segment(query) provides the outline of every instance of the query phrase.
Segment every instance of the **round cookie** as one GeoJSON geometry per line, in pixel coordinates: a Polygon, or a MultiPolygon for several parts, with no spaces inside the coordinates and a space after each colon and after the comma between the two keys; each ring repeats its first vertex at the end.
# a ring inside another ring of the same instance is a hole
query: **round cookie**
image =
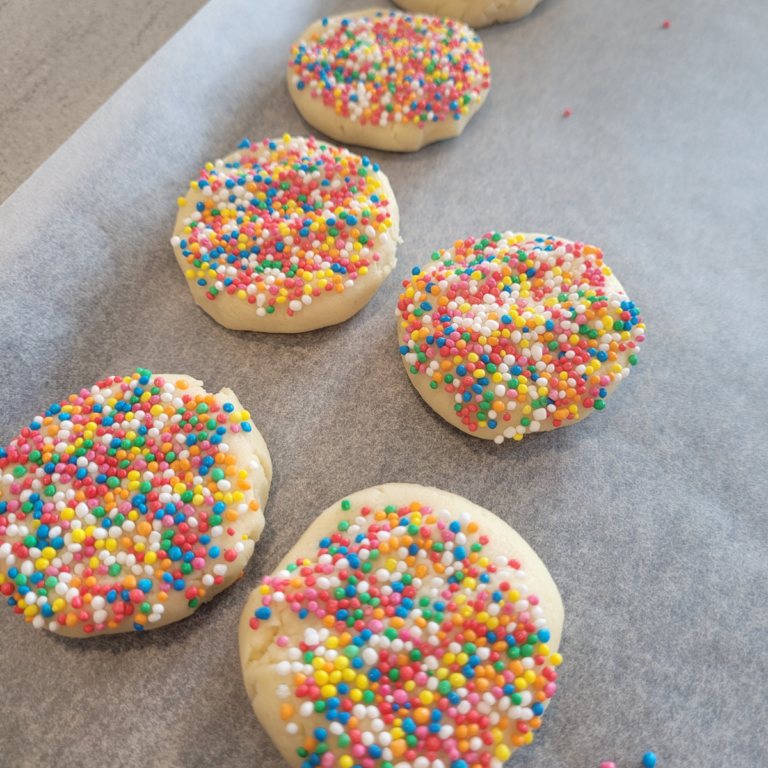
{"type": "Polygon", "coordinates": [[[277,568],[251,595],[241,617],[239,634],[241,661],[247,691],[259,719],[290,766],[432,768],[477,764],[499,768],[514,749],[532,741],[546,706],[555,692],[564,609],[555,582],[530,546],[508,525],[492,513],[459,496],[433,488],[404,484],[387,484],[355,493],[321,513],[277,568]]]}
{"type": "Polygon", "coordinates": [[[413,385],[432,409],[453,425],[470,434],[502,444],[505,438],[520,440],[526,432],[544,431],[571,424],[604,407],[608,398],[637,362],[638,344],[644,340],[645,328],[638,310],[605,263],[599,248],[550,236],[515,234],[509,231],[456,242],[450,250],[433,252],[429,265],[413,269],[411,279],[404,281],[396,310],[401,355],[413,385]]]}
{"type": "Polygon", "coordinates": [[[414,15],[383,9],[369,10],[317,21],[305,31],[291,50],[287,73],[289,91],[304,119],[315,128],[341,142],[397,152],[415,151],[428,144],[459,135],[487,97],[490,87],[490,67],[484,56],[482,42],[472,30],[461,22],[421,14],[414,15]]]}
{"type": "Polygon", "coordinates": [[[476,29],[485,27],[497,23],[501,23],[519,20],[531,13],[541,0],[393,0],[397,5],[408,11],[426,13],[457,19],[476,29]]]}
{"type": "Polygon", "coordinates": [[[231,156],[206,165],[179,204],[180,208],[171,244],[197,304],[223,326],[231,329],[283,333],[298,333],[344,322],[361,309],[373,296],[396,263],[396,250],[399,239],[399,215],[395,197],[387,178],[375,162],[313,138],[287,136],[254,144],[245,139],[231,156]]]}
{"type": "Polygon", "coordinates": [[[200,382],[188,376],[154,374],[140,368],[131,376],[106,378],[53,405],[32,420],[0,455],[0,592],[31,625],[74,637],[156,628],[191,615],[197,607],[229,586],[241,573],[264,526],[263,512],[273,471],[267,445],[233,392],[228,389],[209,395],[200,382]]]}

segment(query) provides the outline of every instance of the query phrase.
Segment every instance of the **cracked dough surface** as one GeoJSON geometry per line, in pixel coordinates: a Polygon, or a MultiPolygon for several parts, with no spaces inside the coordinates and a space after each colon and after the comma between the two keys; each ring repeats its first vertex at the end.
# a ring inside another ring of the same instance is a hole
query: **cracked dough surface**
{"type": "MultiPolygon", "coordinates": [[[[339,522],[357,520],[362,508],[369,507],[372,513],[393,504],[398,510],[417,501],[435,511],[448,510],[449,514],[442,520],[457,520],[463,512],[480,527],[477,536],[487,535],[489,540],[480,553],[494,563],[498,557],[518,559],[525,577],[505,576],[514,588],[538,597],[538,605],[551,636],[547,641],[549,654],[555,654],[560,644],[564,615],[560,594],[546,567],[527,542],[505,522],[491,512],[457,495],[434,488],[402,483],[389,483],[353,493],[322,512],[278,565],[275,574],[279,574],[298,558],[308,558],[315,564],[320,540],[338,530],[339,522]]],[[[239,632],[240,656],[245,685],[256,715],[289,765],[299,768],[304,760],[295,753],[307,737],[311,737],[315,728],[329,728],[329,722],[322,714],[314,713],[305,717],[300,714],[301,699],[288,692],[294,674],[280,674],[278,665],[288,660],[287,650],[307,638],[307,628],[322,630],[323,623],[311,613],[304,621],[284,602],[272,602],[271,618],[262,621],[255,631],[250,624],[262,603],[262,595],[258,587],[250,596],[241,616],[239,632]],[[288,733],[280,708],[288,704],[297,712],[291,720],[297,727],[294,734],[288,733]],[[281,647],[277,642],[281,638],[291,641],[281,647]]],[[[336,757],[347,753],[334,746],[337,738],[329,735],[328,740],[336,757]]],[[[367,715],[361,719],[358,729],[365,730],[371,726],[371,719],[367,715]]],[[[423,585],[418,588],[418,595],[430,593],[426,577],[423,585]]],[[[508,570],[500,569],[490,586],[508,570]]],[[[381,556],[373,569],[381,568],[385,557],[381,556]]],[[[501,762],[494,757],[491,766],[501,766],[501,762]]],[[[441,754],[446,766],[451,764],[445,755],[441,754]]],[[[367,663],[360,671],[368,672],[367,663]]]]}

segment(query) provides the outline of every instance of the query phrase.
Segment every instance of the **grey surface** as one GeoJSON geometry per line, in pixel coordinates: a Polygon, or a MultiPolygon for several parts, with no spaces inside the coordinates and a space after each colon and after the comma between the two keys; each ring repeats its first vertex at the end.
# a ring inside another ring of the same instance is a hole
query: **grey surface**
{"type": "Polygon", "coordinates": [[[482,31],[494,77],[489,100],[461,138],[404,157],[370,152],[391,178],[403,215],[399,266],[366,308],[343,326],[291,338],[225,331],[194,305],[169,245],[177,197],[203,161],[224,155],[243,138],[309,131],[289,101],[283,75],[287,45],[312,19],[358,3],[291,2],[215,0],[145,66],[0,209],[0,442],[5,443],[40,409],[101,377],[143,366],[156,371],[184,371],[237,392],[269,444],[276,467],[266,529],[242,580],[185,622],[144,634],[75,641],[33,631],[7,609],[0,610],[0,764],[4,766],[282,766],[281,760],[250,710],[239,671],[235,626],[247,595],[319,511],[351,491],[390,480],[437,485],[498,512],[530,542],[551,570],[567,606],[561,686],[534,744],[514,755],[514,766],[596,768],[603,759],[631,768],[649,748],[659,755],[659,768],[750,768],[768,765],[765,689],[768,675],[765,511],[768,345],[765,329],[768,146],[767,53],[768,5],[759,0],[726,6],[716,0],[679,0],[672,11],[662,2],[546,1],[525,21],[482,31]],[[636,369],[601,412],[584,423],[500,447],[466,436],[439,419],[418,397],[405,375],[396,348],[394,309],[400,280],[436,246],[504,227],[557,234],[598,244],[643,313],[649,332],[636,369]]]}
{"type": "Polygon", "coordinates": [[[0,0],[0,156],[0,204],[146,61],[204,4],[204,0],[22,0],[0,0]]]}

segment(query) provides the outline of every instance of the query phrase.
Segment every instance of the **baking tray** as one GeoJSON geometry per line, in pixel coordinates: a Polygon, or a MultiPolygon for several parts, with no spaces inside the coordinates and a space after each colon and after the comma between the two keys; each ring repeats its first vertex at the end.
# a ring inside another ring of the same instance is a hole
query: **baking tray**
{"type": "Polygon", "coordinates": [[[403,240],[396,269],[370,303],[344,325],[292,337],[227,331],[195,306],[169,245],[177,199],[203,162],[231,152],[242,139],[311,132],[288,98],[284,74],[290,42],[315,18],[366,6],[369,2],[214,0],[171,40],[0,208],[0,444],[5,444],[41,408],[102,377],[142,368],[193,374],[214,391],[228,385],[238,394],[267,441],[276,467],[264,533],[241,580],[187,620],[156,631],[77,641],[34,631],[8,609],[0,611],[0,766],[20,766],[262,766],[280,768],[282,761],[253,715],[241,680],[236,623],[248,593],[293,544],[320,510],[352,491],[390,480],[430,484],[465,496],[502,516],[527,539],[546,563],[563,593],[566,615],[559,691],[533,744],[513,755],[514,766],[594,768],[605,759],[629,768],[649,749],[659,754],[659,768],[754,768],[768,764],[766,713],[768,565],[765,516],[768,409],[766,219],[768,200],[767,4],[759,0],[726,5],[716,0],[630,2],[546,0],[526,20],[481,31],[494,76],[489,100],[461,137],[406,156],[367,151],[389,175],[401,208],[403,240]],[[649,330],[637,366],[602,411],[579,425],[497,446],[463,434],[436,416],[413,390],[398,355],[394,309],[402,280],[434,250],[462,237],[507,229],[550,233],[599,245],[641,312],[649,330]]]}

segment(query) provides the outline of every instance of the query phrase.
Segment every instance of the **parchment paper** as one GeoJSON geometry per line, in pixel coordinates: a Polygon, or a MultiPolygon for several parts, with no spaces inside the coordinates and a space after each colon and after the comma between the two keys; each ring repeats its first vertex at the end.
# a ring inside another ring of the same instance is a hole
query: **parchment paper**
{"type": "Polygon", "coordinates": [[[513,756],[514,766],[596,768],[603,759],[632,768],[647,749],[657,752],[659,768],[753,768],[768,765],[766,713],[768,560],[765,514],[768,410],[766,219],[768,212],[768,6],[765,2],[545,0],[527,20],[481,31],[494,74],[490,98],[461,138],[403,156],[368,151],[389,176],[401,206],[403,238],[397,269],[366,308],[344,325],[291,338],[226,331],[195,306],[169,246],[177,199],[203,162],[231,152],[241,139],[310,131],[287,96],[283,70],[291,41],[315,18],[371,4],[363,2],[213,0],[0,208],[0,443],[5,444],[41,409],[101,377],[142,367],[195,374],[213,391],[228,384],[249,408],[273,455],[275,472],[264,534],[242,580],[184,622],[155,631],[79,641],[34,631],[7,608],[0,610],[0,766],[281,767],[282,761],[252,714],[238,667],[236,626],[246,595],[278,561],[317,513],[347,493],[387,480],[431,484],[466,496],[509,520],[543,558],[563,593],[566,615],[560,688],[533,745],[513,756]],[[579,425],[499,447],[462,434],[436,416],[413,391],[397,353],[394,308],[401,280],[435,248],[496,228],[547,232],[598,244],[643,313],[649,332],[636,369],[601,412],[579,425]]]}

